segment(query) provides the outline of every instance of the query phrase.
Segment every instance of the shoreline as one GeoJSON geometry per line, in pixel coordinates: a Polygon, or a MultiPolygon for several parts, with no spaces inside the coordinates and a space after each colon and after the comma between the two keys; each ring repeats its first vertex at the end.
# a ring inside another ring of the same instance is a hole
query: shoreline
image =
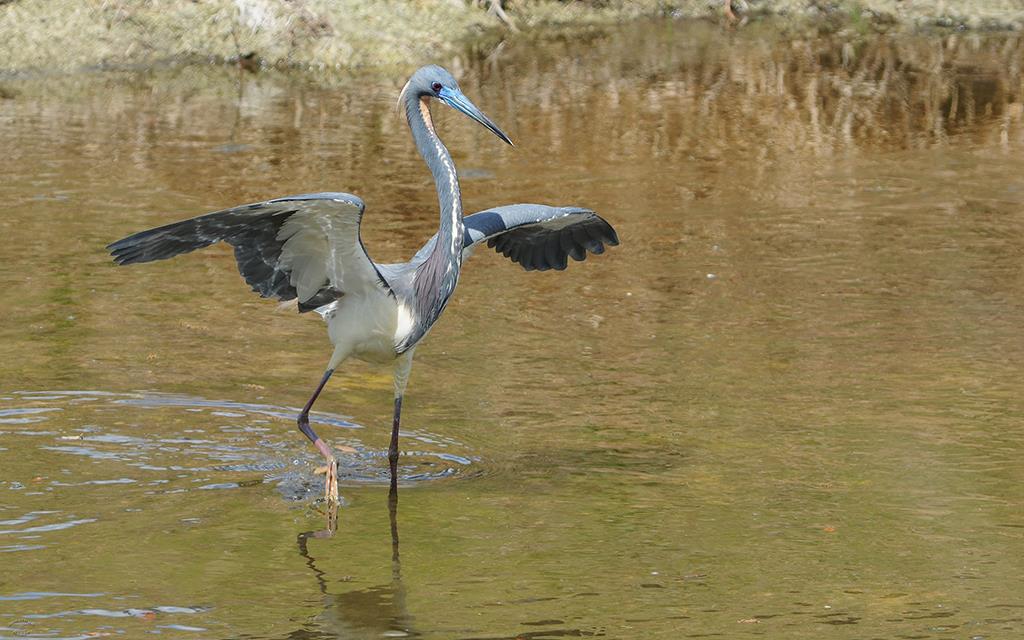
{"type": "Polygon", "coordinates": [[[369,3],[352,0],[235,0],[179,1],[159,6],[122,0],[0,0],[0,77],[133,69],[180,64],[236,64],[253,70],[267,68],[326,72],[340,70],[389,70],[457,56],[484,43],[499,43],[505,39],[538,35],[547,30],[602,28],[637,19],[711,20],[736,29],[768,19],[790,26],[867,33],[899,31],[1024,31],[1024,6],[1011,0],[962,0],[956,3],[939,0],[681,0],[666,2],[657,0],[613,1],[600,4],[546,0],[506,2],[503,16],[488,8],[489,0],[466,2],[459,0],[423,0],[413,3],[384,1],[369,3]]]}

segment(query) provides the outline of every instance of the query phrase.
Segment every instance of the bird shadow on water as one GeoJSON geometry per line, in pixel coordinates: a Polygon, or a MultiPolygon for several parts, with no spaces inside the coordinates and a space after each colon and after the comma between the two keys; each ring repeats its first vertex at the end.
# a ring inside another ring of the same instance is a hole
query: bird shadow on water
{"type": "Polygon", "coordinates": [[[298,552],[316,579],[323,603],[323,612],[306,626],[289,634],[286,638],[309,640],[324,638],[353,637],[379,637],[384,636],[417,637],[423,635],[413,628],[413,619],[406,606],[406,589],[402,579],[398,521],[398,489],[396,477],[392,475],[387,504],[389,516],[391,543],[391,578],[389,582],[334,595],[329,592],[327,572],[319,568],[316,557],[310,547],[310,541],[334,538],[338,531],[338,505],[331,503],[324,506],[325,525],[323,529],[303,532],[297,535],[298,552]]]}
{"type": "MultiPolygon", "coordinates": [[[[297,549],[304,562],[315,578],[321,598],[322,610],[300,628],[283,637],[292,640],[321,640],[343,638],[418,637],[435,635],[439,630],[418,628],[408,605],[408,595],[402,572],[398,515],[399,499],[399,478],[392,464],[387,503],[391,540],[390,580],[361,589],[335,593],[330,592],[331,579],[318,563],[318,553],[327,560],[336,550],[335,544],[343,543],[345,534],[339,532],[339,514],[337,504],[327,503],[323,507],[324,528],[302,532],[297,535],[297,549]],[[312,546],[310,542],[331,540],[334,544],[312,546]]],[[[548,628],[525,631],[517,630],[511,634],[493,635],[505,631],[499,624],[496,629],[468,631],[469,635],[446,635],[464,640],[540,640],[553,638],[602,636],[604,632],[573,628],[548,628]]],[[[521,624],[547,626],[551,624],[560,624],[560,620],[546,619],[540,622],[530,621],[521,624]]]]}

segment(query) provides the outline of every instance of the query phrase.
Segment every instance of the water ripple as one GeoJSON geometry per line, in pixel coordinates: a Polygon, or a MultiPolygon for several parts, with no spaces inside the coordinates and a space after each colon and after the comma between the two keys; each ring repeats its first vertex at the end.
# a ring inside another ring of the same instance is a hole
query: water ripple
{"type": "Polygon", "coordinates": [[[0,535],[13,534],[38,533],[56,531],[66,529],[83,524],[97,522],[95,518],[85,518],[70,521],[20,529],[0,530],[0,535]]]}
{"type": "MultiPolygon", "coordinates": [[[[145,393],[123,394],[95,391],[19,391],[6,396],[8,402],[41,406],[2,407],[0,414],[12,420],[46,420],[45,414],[62,411],[61,431],[26,430],[0,433],[0,443],[5,435],[35,435],[51,441],[41,443],[37,450],[96,462],[108,470],[107,477],[89,477],[72,480],[59,477],[36,479],[19,478],[8,481],[11,489],[29,488],[35,483],[42,492],[73,487],[145,484],[166,484],[157,493],[177,493],[194,490],[235,489],[271,481],[287,499],[300,499],[320,492],[314,487],[323,481],[310,475],[313,468],[321,463],[316,453],[294,434],[293,423],[299,409],[281,406],[218,400],[175,394],[145,393]],[[195,474],[236,474],[227,478],[202,478],[199,485],[179,481],[195,474]],[[110,465],[116,463],[135,469],[136,473],[109,474],[110,465]],[[260,480],[237,478],[237,474],[263,474],[260,480]],[[179,478],[152,478],[152,474],[180,473],[179,478]],[[273,424],[280,419],[288,428],[278,428],[273,424]]],[[[403,481],[417,482],[450,477],[468,472],[476,459],[458,440],[419,430],[404,430],[403,440],[417,443],[416,449],[404,451],[399,469],[403,481]]],[[[353,451],[338,458],[342,483],[386,482],[388,474],[385,453],[350,436],[363,427],[338,414],[312,413],[311,423],[344,429],[330,438],[337,445],[347,447],[353,451]]],[[[79,463],[59,463],[62,467],[79,463]]]]}
{"type": "Polygon", "coordinates": [[[0,424],[25,424],[41,422],[49,418],[45,416],[36,415],[49,412],[60,411],[60,408],[16,408],[14,409],[0,410],[0,424]],[[10,416],[31,416],[29,417],[8,417],[10,416]]]}
{"type": "Polygon", "coordinates": [[[55,598],[82,598],[103,597],[106,593],[75,593],[53,592],[23,592],[5,596],[0,595],[0,601],[14,601],[37,600],[55,598]]]}
{"type": "Polygon", "coordinates": [[[175,614],[196,614],[205,612],[209,608],[199,607],[159,606],[150,608],[132,608],[121,610],[113,610],[98,608],[92,608],[72,610],[43,614],[27,614],[22,617],[36,619],[59,618],[73,616],[94,616],[111,618],[146,617],[156,613],[175,614]]]}

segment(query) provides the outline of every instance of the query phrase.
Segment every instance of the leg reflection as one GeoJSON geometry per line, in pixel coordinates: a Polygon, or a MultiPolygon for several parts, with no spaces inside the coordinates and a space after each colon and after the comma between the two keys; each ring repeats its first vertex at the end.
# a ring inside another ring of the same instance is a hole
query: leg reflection
{"type": "MultiPolygon", "coordinates": [[[[412,619],[406,608],[406,594],[401,572],[398,525],[398,487],[393,473],[388,495],[388,509],[391,540],[391,580],[387,582],[361,589],[331,593],[352,583],[329,578],[330,569],[321,569],[319,565],[341,567],[339,573],[346,576],[358,573],[373,573],[375,567],[352,567],[358,556],[344,556],[334,542],[326,541],[335,535],[337,523],[337,506],[331,511],[328,504],[328,521],[325,529],[300,533],[297,540],[299,553],[314,576],[322,596],[323,610],[303,626],[302,633],[308,634],[315,631],[328,634],[332,637],[382,637],[400,632],[407,637],[415,637],[421,634],[413,628],[412,619]],[[318,564],[316,551],[321,553],[322,562],[318,564]],[[323,540],[312,544],[310,541],[323,540]]],[[[365,541],[359,541],[362,548],[365,541]]]]}
{"type": "Polygon", "coordinates": [[[388,498],[388,506],[391,536],[392,546],[392,573],[393,581],[401,581],[401,572],[399,546],[399,539],[397,518],[398,502],[398,491],[396,474],[394,464],[391,471],[391,483],[388,498]]]}

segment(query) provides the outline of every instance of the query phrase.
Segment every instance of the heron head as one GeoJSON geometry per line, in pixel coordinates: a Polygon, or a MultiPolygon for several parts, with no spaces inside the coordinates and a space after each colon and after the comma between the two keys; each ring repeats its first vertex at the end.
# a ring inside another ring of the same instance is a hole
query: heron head
{"type": "Polygon", "coordinates": [[[468,116],[483,126],[509,145],[514,145],[509,137],[492,121],[475,106],[461,91],[455,78],[445,69],[436,65],[429,65],[420,68],[412,76],[402,92],[400,99],[410,96],[419,99],[431,98],[436,99],[468,116]]]}

